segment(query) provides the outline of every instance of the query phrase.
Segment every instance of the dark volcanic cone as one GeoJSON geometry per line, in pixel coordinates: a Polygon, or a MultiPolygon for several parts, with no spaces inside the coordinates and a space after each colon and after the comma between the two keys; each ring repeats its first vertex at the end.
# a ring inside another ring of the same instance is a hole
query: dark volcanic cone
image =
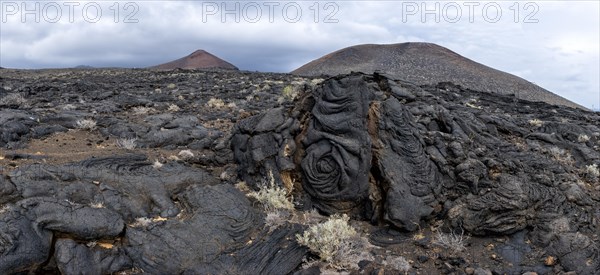
{"type": "Polygon", "coordinates": [[[230,63],[223,60],[203,50],[197,50],[189,55],[185,57],[169,62],[151,67],[149,68],[158,69],[191,69],[214,68],[218,68],[227,69],[238,70],[238,68],[230,63]]]}
{"type": "Polygon", "coordinates": [[[432,43],[416,43],[415,42],[384,45],[370,44],[353,46],[336,51],[306,64],[293,71],[292,74],[307,76],[347,74],[353,71],[357,72],[372,73],[377,70],[395,77],[413,82],[419,85],[429,85],[441,82],[451,82],[470,89],[507,95],[514,94],[517,98],[533,101],[541,101],[553,104],[585,109],[586,108],[559,96],[522,78],[489,67],[466,58],[448,49],[432,43]]]}

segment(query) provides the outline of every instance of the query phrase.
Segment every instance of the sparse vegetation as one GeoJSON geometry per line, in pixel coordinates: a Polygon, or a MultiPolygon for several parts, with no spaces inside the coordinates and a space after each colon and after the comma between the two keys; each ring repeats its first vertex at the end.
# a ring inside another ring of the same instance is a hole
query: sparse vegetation
{"type": "Polygon", "coordinates": [[[551,147],[548,151],[551,156],[556,160],[562,163],[566,163],[568,164],[573,162],[573,160],[569,152],[555,146],[551,147]]]}
{"type": "Polygon", "coordinates": [[[315,210],[314,208],[309,211],[305,211],[301,212],[301,215],[294,215],[292,222],[296,223],[312,225],[315,224],[325,221],[327,218],[319,213],[316,209],[315,210]]]}
{"type": "Polygon", "coordinates": [[[129,225],[132,227],[146,227],[152,223],[152,219],[145,217],[140,217],[136,218],[134,223],[129,225]]]}
{"type": "Polygon", "coordinates": [[[323,223],[310,226],[302,235],[298,234],[295,236],[298,243],[307,247],[313,252],[317,254],[324,261],[335,266],[341,262],[351,249],[353,245],[352,239],[358,236],[355,229],[348,224],[349,218],[345,213],[343,216],[335,215],[331,216],[328,220],[323,223]]]}
{"type": "Polygon", "coordinates": [[[434,237],[433,243],[449,249],[456,252],[460,252],[465,250],[465,243],[468,237],[464,236],[463,232],[457,234],[453,232],[449,233],[445,233],[438,231],[434,237]]]}
{"type": "Polygon", "coordinates": [[[132,108],[132,112],[136,115],[144,115],[155,112],[155,109],[150,107],[141,106],[137,106],[132,108]]]}
{"type": "Polygon", "coordinates": [[[90,204],[90,207],[98,209],[103,208],[105,208],[104,204],[102,203],[104,202],[94,202],[90,204]]]}
{"type": "Polygon", "coordinates": [[[191,150],[181,150],[178,154],[179,157],[184,160],[188,160],[194,157],[194,155],[191,150]]]}
{"type": "Polygon", "coordinates": [[[474,109],[480,109],[478,110],[482,109],[482,107],[477,105],[478,101],[477,99],[472,99],[465,103],[466,106],[474,109]]]}
{"type": "Polygon", "coordinates": [[[130,227],[146,227],[154,223],[165,221],[168,219],[159,216],[154,218],[144,217],[140,217],[136,218],[134,223],[129,224],[130,227]]]}
{"type": "MultiPolygon", "coordinates": [[[[297,97],[307,84],[307,81],[301,80],[295,80],[297,81],[292,81],[291,84],[284,87],[282,93],[283,101],[292,101],[297,98],[297,97]]],[[[310,82],[309,86],[310,85],[314,87],[317,84],[311,84],[314,82],[310,82]]]]}
{"type": "Polygon", "coordinates": [[[81,119],[83,120],[79,120],[76,122],[77,128],[87,130],[91,130],[89,131],[96,129],[97,125],[95,121],[91,119],[81,119]]]}
{"type": "Polygon", "coordinates": [[[587,142],[591,139],[590,138],[588,135],[584,134],[580,134],[578,137],[578,142],[583,143],[587,142]]]}
{"type": "Polygon", "coordinates": [[[269,183],[262,186],[259,191],[254,191],[249,193],[248,196],[254,198],[260,202],[264,207],[267,212],[271,212],[276,211],[283,209],[288,210],[293,210],[294,208],[292,203],[287,197],[287,189],[277,186],[276,186],[274,178],[272,171],[269,171],[269,183]]]}
{"type": "Polygon", "coordinates": [[[423,232],[424,231],[420,230],[416,232],[412,237],[412,238],[414,241],[418,241],[423,239],[426,238],[426,237],[423,232]]]}
{"type": "Polygon", "coordinates": [[[71,104],[66,104],[62,106],[61,109],[67,111],[74,110],[78,108],[75,105],[71,104]]]}
{"type": "Polygon", "coordinates": [[[392,256],[388,255],[382,263],[383,265],[394,269],[398,271],[406,273],[407,272],[413,267],[411,265],[404,257],[400,256],[392,256]]]}
{"type": "Polygon", "coordinates": [[[160,161],[156,160],[155,160],[152,166],[153,166],[154,169],[160,169],[163,165],[160,161]]]}
{"type": "Polygon", "coordinates": [[[0,106],[11,106],[15,105],[21,107],[25,107],[29,106],[27,101],[24,96],[19,93],[12,93],[0,98],[0,106]]]}
{"type": "Polygon", "coordinates": [[[2,205],[4,206],[0,206],[0,214],[2,214],[8,211],[9,207],[8,205],[2,205]]]}
{"type": "Polygon", "coordinates": [[[169,104],[168,109],[169,112],[176,112],[180,111],[180,107],[178,105],[174,104],[169,104]]]}
{"type": "Polygon", "coordinates": [[[222,99],[210,98],[206,105],[210,108],[214,108],[219,109],[223,108],[225,105],[224,101],[222,99]]]}
{"type": "Polygon", "coordinates": [[[245,181],[241,181],[234,185],[240,191],[245,193],[250,192],[250,190],[246,182],[245,181]]]}
{"type": "Polygon", "coordinates": [[[116,145],[117,147],[129,150],[135,149],[137,144],[137,138],[121,138],[116,141],[116,145]]]}
{"type": "Polygon", "coordinates": [[[269,175],[268,185],[264,184],[259,191],[251,191],[244,181],[236,184],[236,188],[244,192],[249,192],[247,196],[258,200],[262,205],[266,212],[265,225],[269,227],[272,230],[292,220],[294,215],[294,207],[292,202],[287,197],[287,190],[284,188],[276,186],[272,171],[269,175]]]}
{"type": "Polygon", "coordinates": [[[276,210],[274,211],[270,211],[266,212],[265,223],[265,225],[269,227],[271,231],[272,230],[283,225],[289,221],[290,219],[291,214],[289,211],[281,210],[276,210]]]}
{"type": "Polygon", "coordinates": [[[586,178],[590,181],[594,182],[597,181],[600,176],[600,171],[597,165],[598,164],[590,164],[592,165],[587,165],[585,170],[586,176],[586,178]]]}
{"type": "Polygon", "coordinates": [[[168,160],[173,161],[178,161],[181,159],[175,155],[169,155],[167,158],[168,160]]]}
{"type": "Polygon", "coordinates": [[[562,157],[565,153],[565,151],[564,150],[557,147],[551,147],[548,151],[553,158],[558,159],[562,157]]]}
{"type": "Polygon", "coordinates": [[[530,126],[537,127],[541,127],[543,125],[543,121],[542,121],[538,119],[530,119],[532,120],[528,120],[530,121],[528,122],[530,126]]]}
{"type": "Polygon", "coordinates": [[[283,81],[279,80],[273,80],[267,79],[263,81],[263,83],[268,84],[280,85],[284,83],[283,81]]]}
{"type": "Polygon", "coordinates": [[[291,85],[288,85],[283,88],[283,92],[282,93],[284,98],[291,101],[292,100],[293,100],[297,97],[298,93],[296,89],[291,85]]]}
{"type": "Polygon", "coordinates": [[[317,79],[313,79],[310,81],[310,85],[314,87],[315,86],[323,82],[325,80],[321,78],[315,78],[317,79]]]}
{"type": "Polygon", "coordinates": [[[235,173],[230,173],[230,172],[226,170],[224,171],[219,175],[219,179],[226,181],[228,180],[236,177],[235,173]]]}

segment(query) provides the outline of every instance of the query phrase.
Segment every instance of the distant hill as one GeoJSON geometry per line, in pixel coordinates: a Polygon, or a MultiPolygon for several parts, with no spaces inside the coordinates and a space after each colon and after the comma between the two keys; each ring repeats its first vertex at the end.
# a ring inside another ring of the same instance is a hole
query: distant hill
{"type": "Polygon", "coordinates": [[[79,65],[73,68],[77,69],[94,69],[95,67],[87,65],[79,65]]]}
{"type": "Polygon", "coordinates": [[[416,43],[415,42],[384,45],[370,44],[353,46],[336,51],[308,63],[293,71],[292,74],[305,76],[334,75],[349,73],[352,71],[368,73],[380,71],[392,76],[413,82],[418,85],[435,84],[441,82],[451,82],[470,89],[501,94],[514,94],[517,98],[533,101],[541,101],[557,105],[561,105],[588,110],[580,105],[566,99],[515,75],[500,71],[468,59],[444,47],[430,43],[416,43]]]}
{"type": "Polygon", "coordinates": [[[223,60],[218,57],[211,54],[203,50],[196,50],[196,51],[187,56],[173,61],[158,65],[150,67],[150,68],[155,69],[193,69],[212,68],[216,68],[238,70],[238,68],[230,63],[223,60]]]}

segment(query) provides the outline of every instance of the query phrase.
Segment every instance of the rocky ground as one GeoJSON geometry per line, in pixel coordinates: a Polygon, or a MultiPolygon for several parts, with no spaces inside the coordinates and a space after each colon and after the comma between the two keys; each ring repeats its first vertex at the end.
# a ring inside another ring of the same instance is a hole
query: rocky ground
{"type": "Polygon", "coordinates": [[[289,75],[233,71],[104,69],[23,71],[2,69],[0,73],[0,268],[0,273],[125,274],[313,274],[334,272],[388,274],[599,274],[600,163],[600,116],[596,113],[464,89],[451,83],[419,86],[383,75],[354,74],[327,79],[289,75]],[[330,259],[298,243],[297,236],[327,219],[326,215],[346,213],[356,234],[330,259]],[[265,207],[256,191],[270,187],[283,191],[294,206],[280,209],[265,207]]]}

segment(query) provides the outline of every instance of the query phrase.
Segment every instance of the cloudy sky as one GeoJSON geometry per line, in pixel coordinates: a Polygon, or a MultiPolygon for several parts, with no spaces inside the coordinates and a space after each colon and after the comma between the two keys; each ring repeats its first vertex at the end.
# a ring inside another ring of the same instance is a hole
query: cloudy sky
{"type": "Polygon", "coordinates": [[[582,1],[469,1],[465,2],[439,1],[255,1],[106,1],[24,1],[0,0],[1,7],[0,36],[0,66],[11,68],[32,68],[71,67],[79,65],[127,67],[144,67],[166,62],[186,55],[197,49],[204,49],[232,63],[241,69],[255,71],[288,72],[327,53],[352,45],[370,43],[383,44],[416,41],[424,41],[439,44],[480,63],[520,76],[564,97],[590,108],[600,107],[600,29],[600,6],[598,0],[582,1]]]}

